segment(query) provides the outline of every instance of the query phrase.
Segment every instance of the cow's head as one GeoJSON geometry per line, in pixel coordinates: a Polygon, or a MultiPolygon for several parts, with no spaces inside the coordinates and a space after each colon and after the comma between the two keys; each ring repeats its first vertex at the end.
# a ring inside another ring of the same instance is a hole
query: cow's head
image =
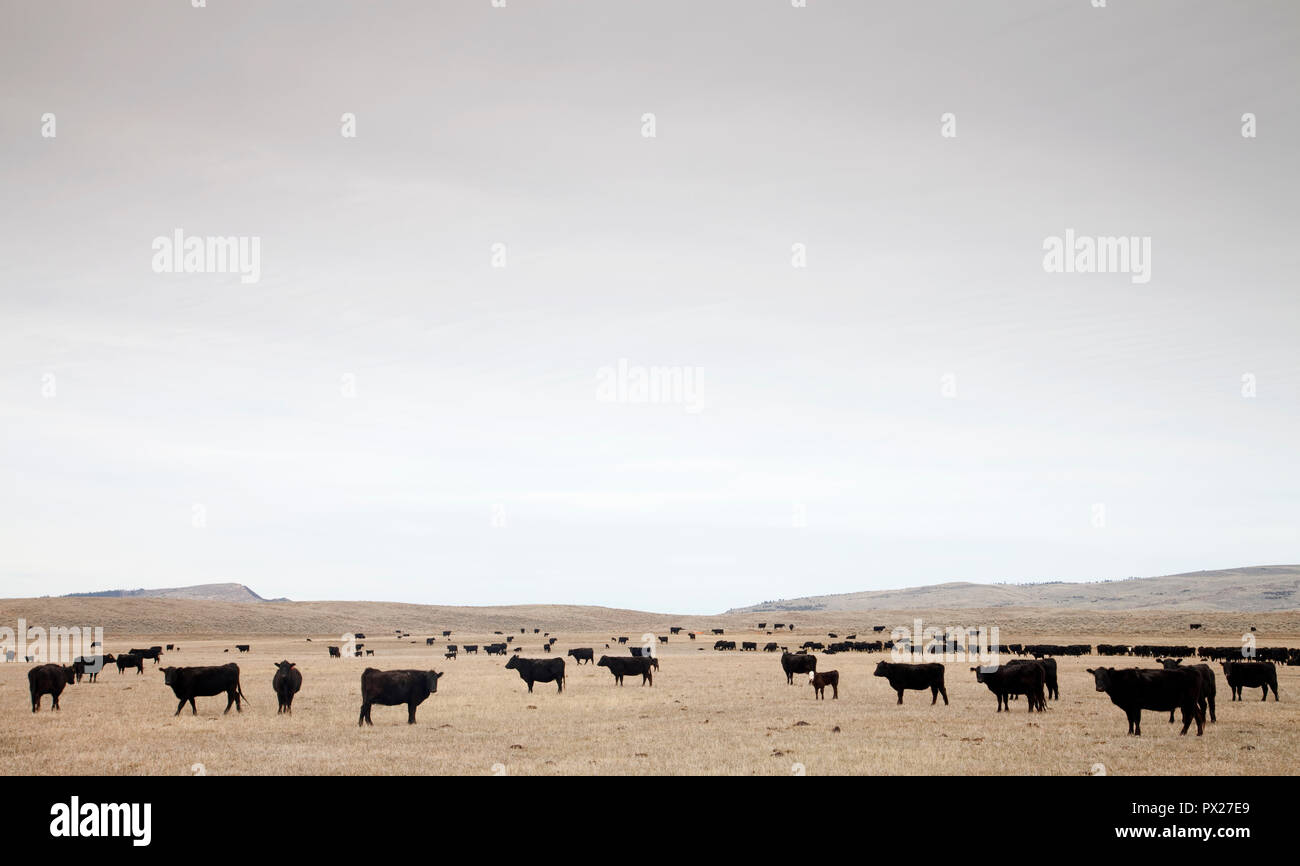
{"type": "Polygon", "coordinates": [[[1156,659],[1157,663],[1161,664],[1164,669],[1168,670],[1176,668],[1180,666],[1182,659],[1156,659]]]}
{"type": "Polygon", "coordinates": [[[429,689],[430,693],[436,693],[438,680],[443,674],[440,673],[433,670],[426,671],[426,682],[429,689]]]}
{"type": "Polygon", "coordinates": [[[286,673],[295,667],[295,663],[283,659],[281,662],[275,663],[275,667],[280,671],[286,673]]]}
{"type": "Polygon", "coordinates": [[[1096,691],[1101,692],[1106,692],[1111,684],[1111,675],[1115,669],[1111,668],[1099,668],[1097,669],[1087,669],[1086,672],[1094,675],[1096,691]]]}
{"type": "Polygon", "coordinates": [[[505,666],[508,669],[517,669],[518,667],[519,655],[512,655],[508,661],[505,666]]]}
{"type": "Polygon", "coordinates": [[[602,655],[597,663],[597,667],[598,666],[610,667],[609,661],[609,657],[605,655],[602,655]]]}
{"type": "Polygon", "coordinates": [[[990,665],[986,666],[972,667],[971,671],[975,672],[977,676],[976,678],[978,683],[984,683],[986,675],[996,673],[999,668],[997,665],[990,665]]]}
{"type": "Polygon", "coordinates": [[[76,681],[76,670],[75,666],[63,666],[62,673],[66,684],[74,684],[76,681]]]}
{"type": "Polygon", "coordinates": [[[873,675],[876,676],[887,676],[888,672],[887,662],[879,661],[873,675]]]}
{"type": "Polygon", "coordinates": [[[164,676],[164,681],[165,685],[173,685],[174,681],[174,676],[178,668],[168,666],[170,667],[161,668],[164,676]]]}

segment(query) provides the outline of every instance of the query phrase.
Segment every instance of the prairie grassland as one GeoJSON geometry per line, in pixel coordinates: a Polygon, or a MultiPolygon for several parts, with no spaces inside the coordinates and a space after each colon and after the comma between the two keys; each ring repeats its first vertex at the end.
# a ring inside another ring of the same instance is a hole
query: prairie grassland
{"type": "MultiPolygon", "coordinates": [[[[662,667],[651,688],[630,677],[620,689],[605,669],[566,661],[569,680],[564,694],[538,683],[533,694],[500,657],[468,656],[445,662],[441,637],[433,648],[414,630],[407,640],[370,635],[365,643],[376,655],[362,659],[328,659],[328,636],[235,637],[188,641],[178,630],[106,641],[108,652],[179,640],[182,649],[140,674],[107,669],[96,682],[68,686],[56,714],[45,696],[40,713],[30,713],[25,663],[0,664],[0,704],[7,719],[0,731],[0,772],[7,774],[192,774],[201,770],[209,774],[964,774],[1088,774],[1100,763],[1108,774],[1293,774],[1300,770],[1300,668],[1279,667],[1280,703],[1261,703],[1257,689],[1235,704],[1219,675],[1218,719],[1202,737],[1180,737],[1165,713],[1144,712],[1142,738],[1128,737],[1123,713],[1095,689],[1085,668],[1099,664],[1154,667],[1149,659],[1059,658],[1061,696],[1044,714],[1028,714],[1021,699],[1011,713],[996,714],[994,698],[962,662],[947,665],[948,705],[931,706],[929,692],[907,692],[900,708],[886,682],[871,675],[880,654],[819,655],[819,669],[840,671],[840,699],[816,701],[804,677],[787,686],[776,653],[713,651],[711,636],[693,642],[675,635],[660,651],[662,667]],[[404,707],[375,707],[373,728],[357,728],[360,672],[366,667],[444,670],[438,691],[419,708],[417,725],[407,726],[404,707]],[[177,701],[163,682],[160,666],[230,663],[239,663],[243,692],[252,700],[243,713],[222,716],[225,696],[198,699],[199,714],[173,717],[177,701]],[[291,717],[277,715],[271,680],[279,659],[296,661],[305,678],[291,717]],[[253,644],[249,654],[236,654],[235,642],[253,644]]],[[[642,634],[632,630],[559,634],[556,656],[577,645],[624,656],[627,649],[604,646],[615,633],[642,634]]],[[[1075,642],[1130,643],[1134,633],[1079,635],[1068,629],[1003,636],[1003,642],[1069,637],[1075,642]]],[[[827,636],[801,628],[797,638],[728,629],[727,639],[798,643],[827,636]]],[[[459,644],[504,640],[504,636],[456,632],[450,639],[459,644]]],[[[540,635],[519,635],[526,657],[543,657],[540,635]]],[[[1179,635],[1143,635],[1143,642],[1197,642],[1179,635]]],[[[1296,645],[1296,635],[1261,642],[1296,645]]]]}

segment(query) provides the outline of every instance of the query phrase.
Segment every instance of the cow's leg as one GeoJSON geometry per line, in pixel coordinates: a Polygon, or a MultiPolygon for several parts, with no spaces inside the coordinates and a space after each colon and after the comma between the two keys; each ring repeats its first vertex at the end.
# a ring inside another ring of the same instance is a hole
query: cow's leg
{"type": "Polygon", "coordinates": [[[40,701],[41,697],[33,692],[32,699],[32,712],[38,712],[39,708],[40,701]]]}
{"type": "Polygon", "coordinates": [[[1172,724],[1175,720],[1175,709],[1171,708],[1169,720],[1172,724]]]}
{"type": "Polygon", "coordinates": [[[417,704],[414,702],[408,702],[408,724],[416,724],[416,710],[417,704]]]}
{"type": "Polygon", "coordinates": [[[223,715],[228,714],[229,710],[234,703],[237,699],[236,693],[232,691],[228,693],[228,702],[227,706],[223,712],[223,715]]]}
{"type": "Polygon", "coordinates": [[[359,727],[365,722],[367,706],[364,701],[360,708],[358,720],[358,725],[359,727]]]}
{"type": "Polygon", "coordinates": [[[185,699],[181,699],[178,703],[178,707],[174,715],[178,717],[186,702],[185,699]]]}
{"type": "Polygon", "coordinates": [[[192,715],[197,715],[197,709],[194,696],[189,698],[189,703],[191,707],[192,711],[192,715]]]}
{"type": "Polygon", "coordinates": [[[530,681],[527,681],[528,692],[532,694],[533,688],[533,681],[529,680],[530,681]]]}
{"type": "Polygon", "coordinates": [[[838,699],[838,687],[836,683],[832,683],[833,693],[833,699],[838,699]]]}
{"type": "Polygon", "coordinates": [[[1140,728],[1141,710],[1139,709],[1134,711],[1132,722],[1134,736],[1141,736],[1140,728]]]}
{"type": "Polygon", "coordinates": [[[59,710],[59,694],[55,693],[52,696],[52,710],[59,710]]]}
{"type": "Polygon", "coordinates": [[[1206,699],[1210,720],[1212,722],[1218,722],[1215,713],[1215,705],[1213,696],[1206,697],[1206,699]]]}
{"type": "Polygon", "coordinates": [[[564,680],[563,675],[557,679],[557,693],[562,693],[564,686],[564,680]]]}
{"type": "Polygon", "coordinates": [[[902,705],[903,701],[903,689],[900,688],[896,690],[897,692],[897,705],[902,705]]]}
{"type": "Polygon", "coordinates": [[[1181,708],[1183,725],[1179,735],[1186,735],[1194,718],[1196,717],[1195,702],[1190,707],[1185,705],[1181,708]]]}

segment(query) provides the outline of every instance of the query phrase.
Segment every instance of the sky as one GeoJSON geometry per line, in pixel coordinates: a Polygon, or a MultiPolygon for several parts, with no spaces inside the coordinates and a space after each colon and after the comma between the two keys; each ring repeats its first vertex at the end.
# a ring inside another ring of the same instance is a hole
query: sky
{"type": "Polygon", "coordinates": [[[264,596],[457,604],[568,603],[704,614],[771,599],[955,581],[1097,580],[1299,560],[1300,301],[1297,297],[1300,7],[1288,2],[831,2],[524,2],[254,2],[4,3],[0,23],[0,596],[239,581],[264,596]],[[179,231],[184,238],[240,238],[259,258],[171,270],[158,257],[179,231]],[[1047,266],[1045,250],[1067,238],[1126,238],[1143,258],[1091,273],[1072,239],[1066,272],[1047,266]]]}

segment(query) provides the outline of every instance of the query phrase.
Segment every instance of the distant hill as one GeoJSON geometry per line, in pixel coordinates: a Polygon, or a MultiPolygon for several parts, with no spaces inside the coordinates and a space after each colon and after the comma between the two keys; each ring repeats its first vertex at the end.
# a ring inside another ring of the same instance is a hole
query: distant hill
{"type": "Polygon", "coordinates": [[[946,608],[1005,608],[1009,607],[1060,608],[1098,611],[1151,609],[1248,612],[1274,612],[1300,609],[1300,565],[1275,565],[1097,582],[1061,582],[1026,584],[983,584],[955,582],[893,590],[856,592],[777,600],[730,610],[728,614],[776,612],[903,610],[946,608]]]}
{"type": "Polygon", "coordinates": [[[235,602],[249,602],[288,601],[288,598],[264,599],[245,585],[234,583],[220,583],[198,585],[186,587],[156,589],[112,590],[67,594],[68,598],[151,598],[235,602]]]}

